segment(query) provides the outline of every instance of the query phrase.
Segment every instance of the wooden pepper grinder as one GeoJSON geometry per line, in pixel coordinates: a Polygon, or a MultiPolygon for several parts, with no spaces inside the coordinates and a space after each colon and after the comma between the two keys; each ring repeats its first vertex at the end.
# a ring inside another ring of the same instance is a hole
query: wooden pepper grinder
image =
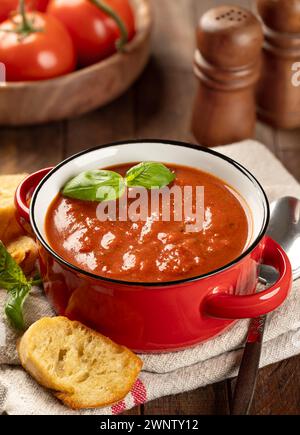
{"type": "Polygon", "coordinates": [[[197,32],[198,49],[195,55],[195,72],[200,84],[194,107],[192,123],[192,130],[198,142],[205,146],[212,146],[226,144],[245,139],[253,136],[256,118],[255,97],[255,86],[259,77],[261,62],[261,53],[263,41],[263,34],[261,25],[257,18],[249,11],[239,7],[231,6],[220,6],[205,13],[200,20],[197,32]]]}
{"type": "Polygon", "coordinates": [[[258,85],[257,98],[258,111],[259,117],[273,126],[281,128],[294,128],[300,126],[300,39],[300,0],[257,0],[256,2],[259,15],[264,23],[265,44],[264,42],[262,74],[258,85]]]}

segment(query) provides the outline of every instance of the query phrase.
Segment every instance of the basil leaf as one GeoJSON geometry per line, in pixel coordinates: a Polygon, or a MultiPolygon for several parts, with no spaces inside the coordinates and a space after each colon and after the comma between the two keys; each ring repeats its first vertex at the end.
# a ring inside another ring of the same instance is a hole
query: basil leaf
{"type": "Polygon", "coordinates": [[[39,272],[36,272],[34,276],[29,280],[30,285],[33,286],[43,286],[43,282],[41,278],[41,276],[39,272]]]}
{"type": "Polygon", "coordinates": [[[19,330],[23,330],[25,328],[23,316],[23,306],[26,299],[31,289],[31,284],[21,285],[14,288],[9,291],[8,298],[5,305],[5,312],[13,327],[19,330]]]}
{"type": "Polygon", "coordinates": [[[126,177],[126,183],[128,187],[144,187],[148,189],[158,188],[162,188],[168,185],[173,182],[176,177],[166,166],[161,163],[155,162],[143,162],[139,164],[128,170],[126,177]]]}
{"type": "Polygon", "coordinates": [[[122,196],[125,190],[125,183],[123,177],[119,174],[115,172],[106,170],[91,170],[89,171],[83,172],[65,184],[62,190],[62,194],[67,197],[88,201],[96,201],[98,202],[115,200],[122,196]]]}
{"type": "Polygon", "coordinates": [[[0,244],[0,287],[8,291],[8,298],[5,305],[5,312],[8,318],[14,327],[18,329],[24,329],[24,323],[22,311],[24,302],[26,299],[31,289],[31,282],[28,282],[25,275],[20,267],[10,255],[1,241],[0,244]]]}
{"type": "Polygon", "coordinates": [[[2,288],[9,291],[18,286],[27,284],[27,280],[22,270],[7,251],[3,243],[0,240],[0,288],[2,288]]]}

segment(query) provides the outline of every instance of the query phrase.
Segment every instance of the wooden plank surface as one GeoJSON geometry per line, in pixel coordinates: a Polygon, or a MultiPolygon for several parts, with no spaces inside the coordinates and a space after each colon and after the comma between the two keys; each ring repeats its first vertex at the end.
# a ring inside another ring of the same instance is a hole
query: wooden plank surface
{"type": "MultiPolygon", "coordinates": [[[[106,107],[76,119],[48,125],[15,129],[0,128],[0,173],[28,172],[57,163],[67,156],[86,148],[100,144],[122,139],[147,137],[164,138],[191,141],[190,122],[192,105],[197,84],[192,71],[192,62],[195,45],[194,31],[198,18],[207,9],[225,2],[222,0],[151,0],[155,16],[155,24],[152,47],[153,54],[147,69],[132,89],[116,101],[106,107]]],[[[300,357],[296,357],[264,369],[260,371],[257,391],[254,399],[253,414],[300,414],[300,357]]],[[[189,393],[163,398],[134,409],[127,414],[160,415],[168,414],[179,415],[227,414],[229,409],[229,397],[232,383],[226,381],[215,385],[208,386],[189,393]]],[[[256,138],[264,143],[275,153],[298,180],[300,180],[300,130],[291,132],[276,131],[261,123],[257,123],[256,138]]],[[[252,0],[231,0],[229,3],[251,8],[252,0]]]]}

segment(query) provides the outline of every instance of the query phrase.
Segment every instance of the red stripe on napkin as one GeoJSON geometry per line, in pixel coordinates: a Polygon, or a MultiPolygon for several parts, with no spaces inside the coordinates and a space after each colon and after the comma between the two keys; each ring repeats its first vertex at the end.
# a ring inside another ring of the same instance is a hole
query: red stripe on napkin
{"type": "Polygon", "coordinates": [[[141,380],[138,379],[135,383],[132,389],[131,393],[133,397],[134,401],[134,403],[136,406],[142,404],[146,402],[147,398],[147,394],[146,389],[144,385],[141,380]]]}
{"type": "Polygon", "coordinates": [[[117,404],[112,406],[111,408],[113,416],[114,415],[116,415],[121,413],[125,411],[126,410],[126,406],[124,401],[123,400],[117,403],[117,404]]]}

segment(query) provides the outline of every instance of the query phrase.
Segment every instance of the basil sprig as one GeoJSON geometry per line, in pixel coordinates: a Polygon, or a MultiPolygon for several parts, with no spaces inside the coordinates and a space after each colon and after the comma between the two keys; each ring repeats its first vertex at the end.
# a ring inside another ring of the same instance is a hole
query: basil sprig
{"type": "Polygon", "coordinates": [[[115,172],[106,170],[89,170],[81,173],[77,176],[69,181],[63,188],[62,193],[64,196],[87,201],[96,201],[100,202],[105,201],[115,200],[123,194],[125,190],[125,185],[123,177],[119,174],[115,172]]]}
{"type": "Polygon", "coordinates": [[[170,171],[166,166],[161,163],[155,162],[143,162],[128,170],[125,178],[115,172],[107,170],[92,170],[83,172],[78,175],[67,182],[61,192],[63,196],[86,201],[95,201],[99,202],[116,200],[124,194],[126,186],[131,187],[143,187],[148,189],[159,188],[163,188],[175,180],[175,174],[170,171]]]}
{"type": "Polygon", "coordinates": [[[162,188],[168,185],[175,180],[175,174],[170,171],[166,166],[161,163],[153,162],[143,162],[139,164],[128,170],[126,177],[126,183],[128,187],[143,187],[149,189],[158,188],[162,188]]]}
{"type": "Polygon", "coordinates": [[[40,284],[40,280],[35,278],[28,280],[20,267],[10,255],[1,241],[0,242],[0,287],[8,291],[8,298],[5,305],[5,312],[12,325],[17,329],[24,330],[23,307],[24,303],[33,285],[40,284]]]}
{"type": "Polygon", "coordinates": [[[14,328],[20,330],[24,330],[25,328],[24,324],[23,311],[23,306],[26,299],[31,289],[31,285],[20,285],[22,286],[17,286],[9,291],[7,300],[5,306],[5,313],[14,328]]]}

